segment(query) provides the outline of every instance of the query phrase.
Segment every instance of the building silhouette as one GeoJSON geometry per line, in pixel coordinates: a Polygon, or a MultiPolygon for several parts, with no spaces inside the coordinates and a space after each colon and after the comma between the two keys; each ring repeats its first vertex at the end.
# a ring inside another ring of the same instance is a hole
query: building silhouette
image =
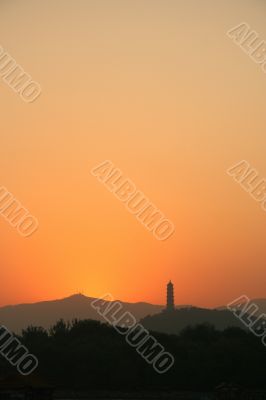
{"type": "Polygon", "coordinates": [[[170,280],[168,284],[167,285],[167,302],[166,311],[173,311],[175,309],[174,300],[174,286],[170,280]]]}

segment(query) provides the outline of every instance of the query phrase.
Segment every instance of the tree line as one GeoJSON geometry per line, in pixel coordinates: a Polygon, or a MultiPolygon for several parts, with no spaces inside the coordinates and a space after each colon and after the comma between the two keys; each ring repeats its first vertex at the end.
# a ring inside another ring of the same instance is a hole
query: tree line
{"type": "MultiPolygon", "coordinates": [[[[222,382],[229,382],[253,389],[266,389],[265,373],[266,369],[266,349],[258,339],[251,333],[238,328],[228,328],[223,331],[216,330],[213,326],[206,324],[186,328],[178,335],[159,334],[152,331],[153,336],[174,356],[175,362],[172,368],[164,374],[159,374],[125,340],[113,327],[97,321],[89,320],[75,320],[71,322],[60,320],[48,330],[38,327],[30,326],[17,337],[38,359],[39,363],[38,368],[33,374],[43,379],[43,381],[60,388],[131,390],[211,390],[222,382]]],[[[0,357],[0,374],[2,378],[15,371],[5,359],[0,357]]]]}

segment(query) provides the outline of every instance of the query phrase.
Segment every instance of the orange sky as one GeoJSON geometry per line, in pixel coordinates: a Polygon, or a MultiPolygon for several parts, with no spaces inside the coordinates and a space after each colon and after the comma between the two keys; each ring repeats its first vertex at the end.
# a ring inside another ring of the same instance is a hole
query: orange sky
{"type": "Polygon", "coordinates": [[[0,43],[42,87],[42,96],[32,104],[26,104],[1,80],[0,101],[1,113],[0,184],[8,188],[39,221],[40,228],[32,237],[23,238],[0,216],[1,250],[1,305],[60,298],[80,291],[89,296],[99,296],[108,291],[121,300],[160,303],[165,302],[165,284],[171,278],[175,285],[176,303],[214,306],[226,303],[245,293],[248,297],[265,297],[266,215],[252,198],[226,174],[226,169],[244,158],[266,178],[265,137],[265,102],[266,76],[252,60],[225,35],[228,30],[244,20],[266,40],[264,1],[162,0],[25,0],[0,0],[0,43]],[[111,160],[176,226],[175,234],[165,242],[157,241],[90,172],[93,166],[107,159],[111,160]]]}

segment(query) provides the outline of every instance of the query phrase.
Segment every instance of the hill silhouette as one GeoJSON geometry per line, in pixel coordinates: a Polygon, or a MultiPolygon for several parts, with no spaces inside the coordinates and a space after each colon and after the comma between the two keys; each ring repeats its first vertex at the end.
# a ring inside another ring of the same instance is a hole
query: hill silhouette
{"type": "MultiPolygon", "coordinates": [[[[254,313],[254,315],[260,315],[264,313],[265,315],[266,313],[266,299],[262,298],[256,298],[258,299],[254,299],[250,300],[250,303],[256,304],[258,308],[257,312],[254,313]]],[[[227,309],[226,305],[218,308],[220,310],[227,309]]],[[[244,303],[244,299],[243,302],[241,303],[244,303]]]]}
{"type": "MultiPolygon", "coordinates": [[[[0,308],[0,323],[7,326],[11,330],[17,333],[31,325],[38,326],[48,329],[60,319],[67,321],[75,319],[90,319],[105,322],[102,318],[91,305],[95,298],[85,296],[81,294],[77,294],[61,299],[49,301],[44,301],[35,303],[6,306],[0,308]]],[[[241,323],[223,306],[216,309],[205,309],[189,306],[180,305],[176,307],[176,316],[171,320],[163,311],[165,306],[152,304],[144,302],[130,303],[121,301],[124,311],[128,311],[132,313],[137,321],[142,320],[145,326],[149,329],[153,329],[159,332],[172,333],[179,333],[185,326],[208,322],[213,325],[218,329],[224,329],[229,326],[236,326],[243,327],[241,323]]],[[[258,305],[259,309],[257,314],[266,313],[266,299],[256,299],[251,301],[258,305]]]]}
{"type": "MultiPolygon", "coordinates": [[[[40,326],[47,329],[54,325],[58,320],[62,319],[66,321],[70,321],[74,319],[90,319],[104,321],[102,317],[97,313],[91,305],[95,298],[87,297],[81,294],[76,294],[66,298],[50,301],[46,301],[29,304],[22,304],[10,306],[5,306],[0,308],[0,323],[6,326],[14,332],[19,333],[22,329],[26,329],[29,325],[40,326]]],[[[133,303],[122,302],[124,311],[130,311],[138,321],[139,320],[147,315],[160,312],[164,307],[143,302],[133,303]]]]}
{"type": "Polygon", "coordinates": [[[215,309],[206,309],[194,307],[189,307],[187,308],[182,308],[169,312],[162,312],[151,316],[147,316],[140,321],[146,329],[169,334],[177,334],[188,326],[194,326],[207,323],[213,325],[218,330],[223,330],[230,327],[235,327],[244,328],[243,323],[236,318],[231,311],[224,309],[219,310],[215,309]]]}

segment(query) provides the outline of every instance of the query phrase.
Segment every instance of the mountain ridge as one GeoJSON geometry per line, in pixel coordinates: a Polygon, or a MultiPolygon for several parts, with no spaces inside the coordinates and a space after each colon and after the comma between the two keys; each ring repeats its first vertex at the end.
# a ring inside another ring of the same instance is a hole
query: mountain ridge
{"type": "MultiPolygon", "coordinates": [[[[75,294],[59,299],[42,301],[31,303],[22,303],[14,305],[7,305],[0,307],[0,323],[6,326],[12,331],[17,333],[31,325],[36,326],[41,326],[47,330],[60,319],[68,321],[75,319],[91,319],[106,322],[90,304],[98,298],[90,297],[80,294],[75,294]]],[[[145,323],[149,317],[153,317],[158,320],[162,318],[162,312],[166,306],[153,304],[146,302],[137,302],[133,303],[116,300],[121,302],[124,310],[132,313],[137,321],[145,319],[145,323]]],[[[211,308],[196,307],[191,305],[177,305],[176,310],[180,312],[181,310],[197,310],[196,314],[190,313],[197,322],[199,313],[205,311],[205,315],[209,315],[206,322],[212,322],[213,318],[210,313],[221,310],[226,311],[226,306],[211,308]]],[[[259,308],[256,314],[266,313],[266,299],[261,298],[252,300],[250,301],[257,304],[259,308]]],[[[165,329],[161,325],[159,331],[165,331],[165,329]]],[[[179,315],[186,315],[185,311],[179,315]]],[[[190,324],[193,324],[193,319],[191,319],[190,324]]],[[[154,328],[153,325],[148,328],[154,328]]],[[[182,323],[177,325],[183,326],[182,323]]],[[[170,331],[168,327],[166,331],[170,331]]],[[[187,321],[187,317],[184,319],[187,321]]]]}

